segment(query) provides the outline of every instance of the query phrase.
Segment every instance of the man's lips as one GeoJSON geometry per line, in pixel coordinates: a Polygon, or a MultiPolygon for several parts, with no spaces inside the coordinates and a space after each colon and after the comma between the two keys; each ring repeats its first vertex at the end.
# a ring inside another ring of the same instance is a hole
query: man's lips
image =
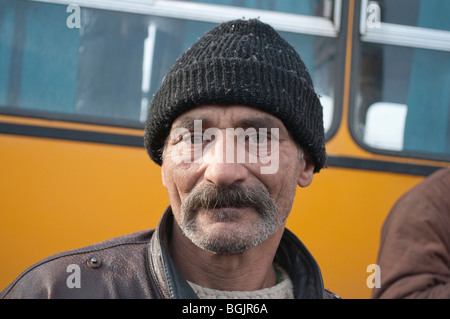
{"type": "Polygon", "coordinates": [[[224,206],[222,207],[218,207],[206,209],[202,209],[198,212],[202,211],[208,215],[213,221],[220,222],[229,222],[236,221],[246,214],[245,210],[252,209],[248,206],[224,206]]]}

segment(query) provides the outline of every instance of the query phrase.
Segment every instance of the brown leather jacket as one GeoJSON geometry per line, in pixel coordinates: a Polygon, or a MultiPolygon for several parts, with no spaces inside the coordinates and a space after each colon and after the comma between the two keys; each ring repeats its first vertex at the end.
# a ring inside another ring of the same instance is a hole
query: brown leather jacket
{"type": "MultiPolygon", "coordinates": [[[[0,294],[0,298],[156,298],[167,298],[196,299],[197,297],[186,281],[177,270],[168,253],[168,240],[173,220],[173,216],[170,207],[165,212],[159,224],[156,229],[139,232],[109,240],[83,248],[58,254],[45,259],[29,268],[25,271],[0,294]],[[71,265],[78,265],[80,287],[72,286],[70,277],[75,274],[71,265]]],[[[337,298],[337,296],[324,289],[320,270],[315,260],[299,240],[290,231],[286,230],[276,254],[275,261],[288,271],[294,283],[295,298],[337,298]]]]}
{"type": "Polygon", "coordinates": [[[450,198],[449,194],[450,186],[450,167],[436,172],[402,196],[393,207],[385,221],[382,230],[377,264],[380,266],[381,280],[380,288],[373,288],[372,298],[450,298],[450,198]]]}

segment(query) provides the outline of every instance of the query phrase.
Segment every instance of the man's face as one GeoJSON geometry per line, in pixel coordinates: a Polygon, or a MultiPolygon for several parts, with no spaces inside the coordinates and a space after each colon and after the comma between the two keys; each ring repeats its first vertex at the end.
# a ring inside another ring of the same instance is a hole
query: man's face
{"type": "Polygon", "coordinates": [[[224,106],[208,105],[195,108],[183,114],[175,120],[167,140],[163,156],[162,173],[163,184],[167,189],[174,217],[184,234],[199,247],[220,254],[240,253],[253,247],[265,240],[284,225],[292,207],[297,184],[303,187],[308,186],[312,180],[314,166],[308,155],[303,156],[281,121],[270,114],[251,107],[241,106],[224,106]]]}

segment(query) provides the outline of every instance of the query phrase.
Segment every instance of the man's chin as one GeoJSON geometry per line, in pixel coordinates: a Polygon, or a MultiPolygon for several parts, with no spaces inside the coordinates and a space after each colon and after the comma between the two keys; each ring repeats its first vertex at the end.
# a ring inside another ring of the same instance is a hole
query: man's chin
{"type": "Polygon", "coordinates": [[[211,221],[206,225],[197,224],[193,227],[191,225],[183,230],[185,234],[194,244],[202,249],[221,255],[240,254],[254,247],[269,237],[271,233],[260,231],[261,227],[257,226],[257,223],[249,220],[245,222],[240,221],[232,216],[227,216],[226,220],[215,221],[211,221]]]}
{"type": "Polygon", "coordinates": [[[232,238],[229,236],[222,237],[220,234],[214,234],[216,235],[207,238],[203,238],[199,240],[193,240],[194,244],[195,244],[200,248],[218,255],[228,255],[241,254],[257,245],[257,243],[254,243],[247,238],[242,238],[236,237],[232,238]]]}

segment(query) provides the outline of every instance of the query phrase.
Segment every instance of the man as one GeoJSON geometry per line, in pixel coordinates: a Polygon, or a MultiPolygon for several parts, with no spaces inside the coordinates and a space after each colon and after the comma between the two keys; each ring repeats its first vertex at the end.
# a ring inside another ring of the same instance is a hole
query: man
{"type": "Polygon", "coordinates": [[[163,184],[168,191],[170,204],[156,229],[125,236],[84,248],[50,257],[26,271],[1,294],[5,298],[235,298],[332,298],[336,296],[325,290],[318,264],[299,240],[284,227],[292,206],[297,186],[306,187],[312,182],[313,174],[320,171],[326,161],[322,108],[305,65],[293,48],[269,26],[257,20],[237,20],[219,25],[201,38],[179,58],[168,72],[149,109],[145,132],[145,144],[151,159],[161,166],[163,184]],[[69,288],[67,266],[80,265],[81,288],[69,288]]]}

